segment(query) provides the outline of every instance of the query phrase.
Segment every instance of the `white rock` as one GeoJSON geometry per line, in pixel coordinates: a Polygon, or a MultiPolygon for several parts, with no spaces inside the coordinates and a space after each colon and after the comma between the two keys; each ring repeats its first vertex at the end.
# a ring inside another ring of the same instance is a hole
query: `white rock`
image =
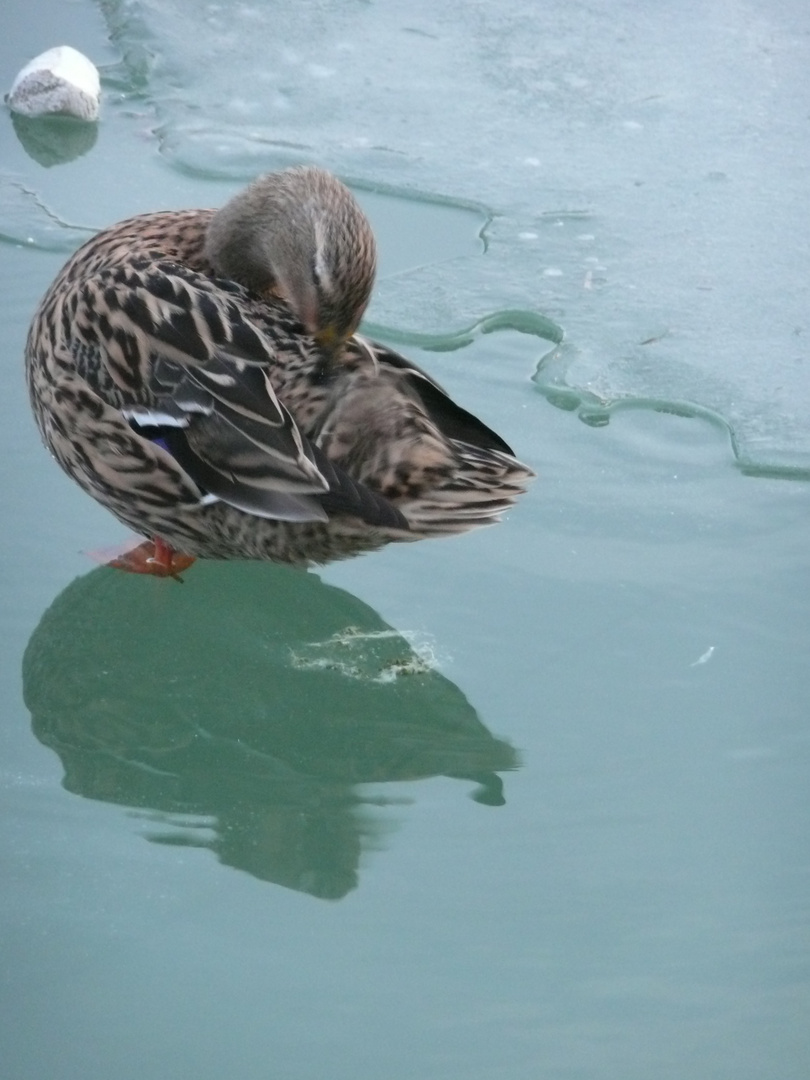
{"type": "Polygon", "coordinates": [[[6,99],[10,109],[24,116],[35,117],[47,115],[69,115],[85,121],[93,121],[98,118],[100,94],[99,74],[95,66],[86,56],[69,46],[59,46],[46,51],[28,63],[18,74],[6,99]]]}

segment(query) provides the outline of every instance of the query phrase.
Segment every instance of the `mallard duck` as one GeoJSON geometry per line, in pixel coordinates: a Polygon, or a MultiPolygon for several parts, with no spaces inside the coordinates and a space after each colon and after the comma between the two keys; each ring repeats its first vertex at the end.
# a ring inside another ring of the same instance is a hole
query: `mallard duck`
{"type": "Polygon", "coordinates": [[[46,293],[33,319],[26,346],[26,369],[33,410],[44,441],[66,472],[120,520],[153,543],[144,570],[173,574],[175,553],[218,559],[264,559],[301,564],[322,563],[399,541],[458,533],[497,520],[533,475],[498,435],[452,400],[432,378],[397,353],[356,333],[374,282],[376,258],[372,229],[351,193],[334,175],[304,166],[262,176],[219,210],[164,211],[132,217],[99,233],[73,255],[46,293]]]}

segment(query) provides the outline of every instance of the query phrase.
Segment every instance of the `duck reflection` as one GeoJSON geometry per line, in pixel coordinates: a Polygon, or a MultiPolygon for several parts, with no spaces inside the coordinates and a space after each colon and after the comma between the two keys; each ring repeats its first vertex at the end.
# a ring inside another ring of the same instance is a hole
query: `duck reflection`
{"type": "Polygon", "coordinates": [[[442,776],[475,781],[474,799],[494,806],[504,802],[499,772],[517,767],[516,751],[490,734],[458,687],[434,670],[424,652],[386,625],[373,610],[346,592],[324,584],[314,575],[278,565],[199,563],[185,587],[100,568],[71,583],[44,614],[27,647],[23,663],[24,694],[37,738],[58,753],[65,770],[64,787],[78,795],[143,809],[155,824],[149,838],[157,842],[208,847],[225,863],[262,879],[325,898],[340,898],[357,885],[360,850],[379,837],[372,806],[384,800],[364,797],[356,785],[442,776]]]}

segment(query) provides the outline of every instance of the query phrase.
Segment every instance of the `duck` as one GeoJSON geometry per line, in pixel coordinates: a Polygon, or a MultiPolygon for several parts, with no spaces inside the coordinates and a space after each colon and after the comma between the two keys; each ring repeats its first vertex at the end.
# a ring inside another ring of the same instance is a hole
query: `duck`
{"type": "Polygon", "coordinates": [[[164,210],[131,217],[96,234],[73,254],[44,295],[33,318],[25,347],[26,378],[34,417],[47,449],[70,477],[145,541],[130,570],[171,576],[195,559],[260,559],[310,567],[400,542],[457,534],[498,521],[535,476],[498,434],[452,399],[431,376],[396,352],[358,332],[375,282],[376,246],[372,228],[352,193],[336,176],[316,166],[300,166],[262,175],[219,209],[164,210]]]}

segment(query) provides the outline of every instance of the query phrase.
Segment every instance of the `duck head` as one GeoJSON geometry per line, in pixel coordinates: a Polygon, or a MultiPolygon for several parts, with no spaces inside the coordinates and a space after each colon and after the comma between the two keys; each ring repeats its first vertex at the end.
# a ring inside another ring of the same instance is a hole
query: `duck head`
{"type": "Polygon", "coordinates": [[[237,282],[257,293],[282,297],[308,332],[326,352],[333,352],[355,332],[369,300],[376,270],[376,247],[371,227],[350,190],[328,171],[313,167],[301,167],[263,175],[215,213],[206,233],[206,255],[217,274],[237,282]]]}

